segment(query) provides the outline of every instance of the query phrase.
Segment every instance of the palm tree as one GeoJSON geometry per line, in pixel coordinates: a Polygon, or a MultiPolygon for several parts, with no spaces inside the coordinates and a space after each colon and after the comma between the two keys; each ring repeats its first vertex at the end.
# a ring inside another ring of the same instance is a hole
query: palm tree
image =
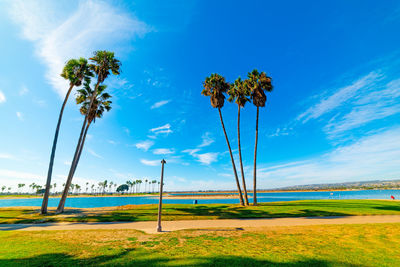
{"type": "Polygon", "coordinates": [[[2,192],[3,194],[3,192],[6,188],[6,186],[2,186],[1,188],[2,192]]]}
{"type": "Polygon", "coordinates": [[[64,79],[69,80],[69,88],[68,90],[61,108],[57,124],[53,142],[49,165],[47,178],[45,191],[42,204],[41,210],[41,214],[46,214],[47,212],[48,200],[50,192],[50,188],[54,161],[56,148],[57,144],[59,131],[63,114],[64,109],[68,100],[70,94],[74,86],[81,86],[83,78],[92,75],[88,67],[87,60],[83,58],[78,59],[72,59],[67,62],[63,69],[61,75],[64,79]]]}
{"type": "Polygon", "coordinates": [[[56,192],[56,188],[57,184],[55,182],[53,185],[54,191],[54,195],[56,192]]]}
{"type": "Polygon", "coordinates": [[[148,179],[145,179],[145,193],[148,191],[146,190],[147,188],[148,179]]]}
{"type": "Polygon", "coordinates": [[[140,187],[142,183],[142,180],[138,179],[139,180],[136,180],[137,185],[138,183],[138,191],[140,194],[140,187]]]}
{"type": "Polygon", "coordinates": [[[258,134],[259,108],[260,107],[264,107],[267,99],[264,91],[269,92],[273,91],[273,87],[271,83],[271,78],[267,76],[264,71],[260,73],[255,69],[250,73],[248,73],[248,79],[247,85],[251,91],[251,96],[253,103],[257,107],[256,120],[255,144],[254,154],[254,158],[253,181],[253,205],[257,205],[256,188],[256,162],[257,156],[258,134]]]}
{"type": "Polygon", "coordinates": [[[243,166],[242,159],[241,151],[240,128],[240,112],[241,108],[244,108],[245,104],[250,101],[250,91],[247,86],[245,81],[242,81],[240,77],[239,78],[235,80],[234,84],[232,84],[228,92],[229,97],[228,100],[230,102],[235,102],[238,106],[238,126],[237,124],[238,130],[238,149],[241,171],[242,181],[245,200],[246,205],[250,205],[249,204],[246,185],[243,166]]]}
{"type": "MultiPolygon", "coordinates": [[[[20,189],[25,186],[25,184],[22,184],[22,183],[18,184],[18,189],[20,189]]],[[[21,194],[22,192],[20,192],[21,194]]],[[[21,191],[23,191],[21,190],[21,191]]]]}
{"type": "Polygon", "coordinates": [[[227,134],[225,128],[222,116],[221,109],[224,105],[225,96],[224,95],[230,87],[229,83],[225,81],[225,78],[218,74],[211,74],[211,76],[206,78],[203,84],[204,88],[201,94],[205,96],[210,96],[211,104],[213,108],[218,108],[220,118],[223,130],[227,144],[230,154],[233,170],[238,190],[240,203],[242,205],[244,205],[243,198],[238,177],[234,160],[232,152],[227,134]]]}
{"type": "Polygon", "coordinates": [[[131,192],[132,193],[133,182],[129,180],[127,180],[126,183],[128,185],[131,192]]]}
{"type": "Polygon", "coordinates": [[[112,97],[108,93],[104,93],[106,86],[104,85],[100,85],[97,90],[97,96],[92,105],[90,104],[92,96],[96,93],[90,87],[90,80],[85,81],[84,88],[78,90],[78,94],[76,100],[77,104],[81,104],[80,112],[83,115],[88,113],[89,107],[91,107],[91,112],[89,112],[87,124],[84,130],[82,142],[80,145],[77,157],[76,165],[71,165],[69,174],[66,185],[64,189],[63,194],[56,212],[60,213],[63,212],[64,207],[66,198],[68,193],[69,184],[71,184],[73,176],[77,166],[80,156],[82,152],[88,130],[92,122],[95,123],[96,118],[101,118],[104,112],[111,110],[111,104],[112,102],[108,99],[112,97]]]}

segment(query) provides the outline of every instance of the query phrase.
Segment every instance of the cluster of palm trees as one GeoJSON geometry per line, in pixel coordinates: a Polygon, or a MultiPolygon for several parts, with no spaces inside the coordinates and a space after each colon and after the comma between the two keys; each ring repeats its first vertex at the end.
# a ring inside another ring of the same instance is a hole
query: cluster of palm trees
{"type": "Polygon", "coordinates": [[[161,183],[156,180],[150,180],[146,178],[142,180],[140,179],[129,181],[131,180],[126,181],[126,183],[128,186],[130,193],[138,193],[142,191],[140,189],[142,183],[144,182],[144,191],[141,192],[145,193],[154,193],[156,185],[158,184],[159,185],[161,183]]]}
{"type": "Polygon", "coordinates": [[[247,74],[247,79],[243,80],[239,77],[232,83],[227,82],[224,77],[218,74],[212,74],[203,81],[204,88],[201,93],[205,96],[210,96],[211,104],[213,108],[218,108],[220,118],[227,145],[229,150],[240,202],[241,205],[249,205],[246,183],[241,152],[240,125],[240,112],[247,102],[252,101],[257,109],[256,117],[255,138],[254,160],[253,181],[253,205],[257,205],[256,189],[256,162],[257,156],[258,134],[259,107],[265,107],[266,100],[267,98],[265,92],[271,92],[273,88],[271,82],[271,78],[267,76],[265,72],[259,72],[255,69],[247,74]],[[231,148],[223,120],[221,109],[224,105],[225,99],[226,98],[225,94],[228,94],[228,101],[236,103],[238,106],[238,118],[237,122],[238,138],[238,150],[244,198],[238,176],[231,148]]]}
{"type": "Polygon", "coordinates": [[[105,51],[96,51],[93,56],[88,60],[84,58],[72,59],[67,62],[61,74],[63,78],[69,81],[69,87],[60,111],[55,133],[49,165],[47,178],[43,200],[41,210],[42,215],[47,213],[48,200],[50,192],[52,173],[57,143],[62,118],[65,106],[74,87],[81,87],[77,91],[76,102],[80,107],[80,112],[84,117],[83,123],[76,148],[64,188],[59,204],[56,211],[60,213],[64,211],[65,202],[72,184],[72,180],[78,165],[85,141],[90,125],[96,121],[96,118],[101,118],[104,112],[111,109],[110,95],[104,91],[108,88],[103,83],[111,74],[119,76],[121,63],[115,57],[113,52],[105,51]],[[94,78],[95,82],[91,83],[94,78]]]}

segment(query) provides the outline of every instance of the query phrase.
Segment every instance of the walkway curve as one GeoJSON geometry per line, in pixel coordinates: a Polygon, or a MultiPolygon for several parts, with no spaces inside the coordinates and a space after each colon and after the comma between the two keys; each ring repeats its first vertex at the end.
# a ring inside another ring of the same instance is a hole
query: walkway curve
{"type": "MultiPolygon", "coordinates": [[[[247,219],[230,219],[208,220],[194,220],[166,221],[162,222],[162,227],[165,232],[189,229],[199,229],[228,228],[246,228],[284,226],[328,225],[329,224],[357,224],[380,223],[400,223],[400,215],[372,215],[370,216],[346,216],[324,217],[305,217],[283,218],[247,219]]],[[[26,231],[61,230],[71,230],[120,229],[131,229],[143,231],[147,233],[156,233],[157,221],[149,221],[145,222],[105,222],[65,223],[53,223],[31,224],[0,224],[0,230],[5,231],[9,230],[26,231]]]]}

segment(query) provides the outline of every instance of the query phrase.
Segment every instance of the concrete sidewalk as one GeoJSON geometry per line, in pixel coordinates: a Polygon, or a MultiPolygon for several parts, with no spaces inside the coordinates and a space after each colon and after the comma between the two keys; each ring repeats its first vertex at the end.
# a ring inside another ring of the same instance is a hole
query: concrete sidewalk
{"type": "MultiPolygon", "coordinates": [[[[326,225],[329,224],[356,224],[379,223],[400,223],[400,215],[373,215],[371,216],[347,216],[325,217],[306,217],[284,218],[247,219],[230,219],[208,220],[194,220],[166,221],[162,222],[163,231],[167,232],[186,229],[200,229],[227,228],[252,228],[263,227],[286,226],[326,225]]],[[[73,230],[114,229],[131,229],[143,231],[147,233],[156,233],[157,221],[148,221],[146,222],[112,222],[58,223],[28,224],[0,224],[0,230],[5,231],[13,230],[22,231],[73,230]]]]}

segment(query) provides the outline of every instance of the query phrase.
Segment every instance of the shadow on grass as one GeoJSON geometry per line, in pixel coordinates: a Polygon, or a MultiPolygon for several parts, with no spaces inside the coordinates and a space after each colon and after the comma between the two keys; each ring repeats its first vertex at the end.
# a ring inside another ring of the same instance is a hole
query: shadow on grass
{"type": "MultiPolygon", "coordinates": [[[[400,214],[400,203],[398,202],[367,200],[307,200],[303,201],[296,201],[265,203],[260,204],[256,206],[243,207],[238,205],[226,204],[199,205],[175,204],[166,204],[163,209],[163,220],[167,221],[176,220],[211,219],[240,219],[263,218],[304,217],[319,217],[363,215],[384,214],[400,214]]],[[[26,209],[17,211],[12,209],[4,209],[0,210],[0,223],[11,223],[16,224],[62,222],[123,222],[146,221],[153,221],[157,220],[157,205],[135,205],[101,210],[79,209],[69,208],[63,214],[57,215],[51,210],[48,215],[39,215],[39,210],[26,209]]]]}
{"type": "Polygon", "coordinates": [[[320,210],[314,209],[300,209],[295,212],[291,211],[285,212],[270,212],[266,210],[251,208],[253,207],[247,207],[211,206],[195,206],[197,207],[183,208],[176,208],[176,210],[196,216],[214,216],[219,219],[240,219],[263,218],[272,218],[295,217],[323,217],[334,216],[338,217],[349,216],[353,214],[341,212],[320,210]]]}
{"type": "Polygon", "coordinates": [[[112,255],[98,256],[90,258],[77,258],[67,254],[62,253],[44,254],[28,258],[14,259],[0,259],[0,266],[95,266],[99,265],[106,266],[178,266],[262,266],[277,266],[290,267],[313,266],[318,266],[322,267],[329,266],[359,266],[352,264],[312,259],[300,261],[284,262],[275,262],[266,260],[256,259],[248,257],[228,256],[203,257],[181,258],[153,257],[145,253],[136,253],[129,255],[132,250],[127,250],[121,253],[112,255]]]}

